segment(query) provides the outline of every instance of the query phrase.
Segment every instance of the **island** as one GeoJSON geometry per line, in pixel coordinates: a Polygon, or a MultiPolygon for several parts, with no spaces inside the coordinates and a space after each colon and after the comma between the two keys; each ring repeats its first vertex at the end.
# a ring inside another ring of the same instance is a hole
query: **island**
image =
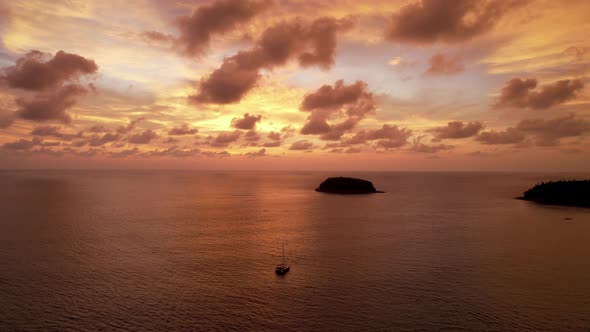
{"type": "Polygon", "coordinates": [[[315,190],[319,192],[337,194],[361,194],[384,193],[381,191],[377,191],[371,182],[366,180],[354,178],[346,177],[334,177],[324,180],[315,190]]]}
{"type": "Polygon", "coordinates": [[[574,206],[581,207],[590,207],[590,180],[567,180],[569,181],[544,182],[537,184],[532,188],[523,193],[523,197],[516,197],[519,199],[536,202],[541,204],[554,205],[574,206]]]}

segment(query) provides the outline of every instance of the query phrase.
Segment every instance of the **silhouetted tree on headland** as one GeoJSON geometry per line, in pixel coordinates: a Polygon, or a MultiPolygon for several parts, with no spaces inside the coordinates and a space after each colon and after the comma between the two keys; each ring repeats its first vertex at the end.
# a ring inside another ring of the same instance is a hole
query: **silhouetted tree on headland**
{"type": "Polygon", "coordinates": [[[562,205],[586,207],[590,207],[590,180],[574,180],[563,181],[565,180],[553,182],[553,181],[537,183],[533,188],[526,191],[520,199],[538,202],[542,204],[562,205]]]}

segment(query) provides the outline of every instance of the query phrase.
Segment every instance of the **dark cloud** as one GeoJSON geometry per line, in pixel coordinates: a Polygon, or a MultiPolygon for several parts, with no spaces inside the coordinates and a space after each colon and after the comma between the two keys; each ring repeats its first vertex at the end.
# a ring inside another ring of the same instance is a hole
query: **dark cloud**
{"type": "Polygon", "coordinates": [[[561,80],[551,84],[544,85],[539,89],[535,90],[537,83],[537,79],[527,79],[523,80],[519,78],[512,78],[502,89],[501,94],[495,106],[498,107],[511,107],[537,109],[545,109],[565,102],[576,97],[578,91],[582,89],[584,85],[582,81],[577,79],[569,80],[561,80]]]}
{"type": "Polygon", "coordinates": [[[57,126],[38,126],[31,131],[31,135],[40,136],[48,136],[62,139],[63,140],[71,140],[75,138],[79,138],[82,137],[82,131],[77,134],[70,134],[61,132],[61,127],[57,126]]]}
{"type": "Polygon", "coordinates": [[[62,144],[62,142],[43,142],[39,144],[41,145],[39,146],[46,147],[50,147],[61,146],[62,144]]]}
{"type": "Polygon", "coordinates": [[[434,128],[426,131],[433,133],[434,137],[433,141],[440,141],[444,139],[457,139],[470,137],[476,135],[484,127],[482,123],[477,121],[464,124],[463,122],[459,121],[452,121],[447,124],[447,126],[434,128]]]}
{"type": "Polygon", "coordinates": [[[307,25],[298,21],[287,23],[280,23],[265,30],[252,49],[239,52],[235,55],[225,59],[220,67],[199,82],[199,94],[190,97],[191,101],[199,103],[230,104],[240,101],[245,94],[255,87],[260,77],[260,70],[285,65],[290,59],[297,58],[301,67],[316,65],[322,68],[328,68],[333,64],[336,47],[336,32],[348,29],[353,24],[347,19],[338,20],[331,18],[320,18],[307,25]]]}
{"type": "Polygon", "coordinates": [[[111,152],[108,154],[112,157],[117,158],[122,158],[138,154],[139,153],[139,149],[136,147],[132,149],[123,150],[115,152],[111,152]]]}
{"type": "Polygon", "coordinates": [[[110,130],[104,126],[102,125],[94,125],[88,129],[89,132],[96,133],[102,133],[109,132],[110,130]]]}
{"type": "Polygon", "coordinates": [[[246,133],[244,138],[248,141],[253,142],[260,140],[261,137],[260,136],[256,131],[252,130],[251,130],[246,133]]]}
{"type": "Polygon", "coordinates": [[[246,156],[252,158],[258,157],[262,157],[266,155],[266,149],[263,148],[255,152],[248,152],[244,154],[246,156]]]}
{"type": "Polygon", "coordinates": [[[181,140],[171,137],[169,137],[162,143],[167,144],[175,144],[179,142],[181,140]]]}
{"type": "Polygon", "coordinates": [[[300,132],[305,135],[321,135],[320,138],[324,140],[339,140],[344,133],[351,130],[369,113],[375,110],[376,104],[372,93],[368,91],[366,82],[358,81],[350,85],[345,85],[343,81],[339,80],[332,86],[328,85],[324,85],[314,92],[306,95],[303,100],[300,107],[301,111],[311,112],[300,132]],[[333,119],[342,121],[334,123],[333,119]]]}
{"type": "Polygon", "coordinates": [[[202,156],[214,158],[221,158],[230,157],[231,155],[229,152],[225,151],[200,151],[200,153],[202,156]]]}
{"type": "Polygon", "coordinates": [[[344,149],[344,153],[349,153],[347,154],[356,153],[361,153],[362,151],[362,149],[361,148],[357,148],[351,147],[349,148],[345,150],[344,149]]]}
{"type": "Polygon", "coordinates": [[[475,0],[454,0],[451,5],[446,0],[423,0],[410,3],[402,7],[399,12],[393,15],[391,24],[386,31],[386,37],[391,41],[415,43],[433,43],[439,41],[452,43],[465,41],[488,31],[496,24],[498,20],[510,10],[528,3],[524,0],[497,0],[493,1],[475,0]]]}
{"type": "Polygon", "coordinates": [[[75,54],[67,53],[61,50],[51,59],[44,61],[48,55],[36,50],[28,53],[22,58],[18,59],[15,66],[11,67],[5,68],[3,78],[11,87],[37,91],[61,86],[64,82],[75,79],[83,75],[97,73],[98,67],[94,61],[75,54]]]}
{"type": "Polygon", "coordinates": [[[334,148],[329,151],[331,153],[345,153],[349,154],[356,153],[361,153],[362,151],[362,149],[360,148],[350,147],[346,149],[338,148],[334,148]]]}
{"type": "Polygon", "coordinates": [[[205,78],[201,79],[199,86],[199,94],[189,97],[190,101],[201,103],[226,104],[234,103],[240,101],[245,94],[255,87],[260,76],[258,68],[249,68],[242,65],[238,62],[234,56],[225,60],[219,69],[217,69],[205,78]]]}
{"type": "Polygon", "coordinates": [[[450,145],[442,144],[428,145],[421,142],[421,141],[423,137],[417,137],[419,138],[415,138],[413,144],[410,149],[412,151],[422,153],[436,153],[440,151],[442,151],[449,150],[454,148],[454,146],[450,145]]]}
{"type": "Polygon", "coordinates": [[[272,131],[266,136],[270,139],[274,141],[279,141],[283,138],[281,138],[281,134],[280,132],[276,132],[272,131]]]}
{"type": "Polygon", "coordinates": [[[274,147],[278,147],[282,145],[284,139],[295,135],[296,132],[295,129],[290,126],[285,126],[287,127],[283,127],[279,132],[272,131],[268,133],[267,138],[271,140],[272,141],[263,143],[263,146],[269,148],[274,147]]]}
{"type": "Polygon", "coordinates": [[[159,157],[166,156],[171,157],[182,158],[198,156],[201,152],[201,150],[196,148],[192,149],[180,149],[176,145],[163,150],[159,150],[149,151],[142,155],[149,157],[159,157]]]}
{"type": "Polygon", "coordinates": [[[314,148],[314,147],[313,143],[307,140],[301,140],[292,144],[289,148],[289,150],[310,150],[314,148]]]}
{"type": "Polygon", "coordinates": [[[242,133],[238,130],[231,132],[222,132],[217,135],[210,143],[211,146],[216,147],[225,147],[239,139],[242,133]]]}
{"type": "Polygon", "coordinates": [[[6,128],[10,126],[11,126],[15,119],[15,113],[13,112],[6,111],[0,110],[0,128],[6,128]]]}
{"type": "Polygon", "coordinates": [[[41,144],[42,140],[39,138],[34,138],[30,140],[20,139],[17,141],[9,142],[2,144],[2,148],[6,150],[11,150],[26,151],[31,149],[36,146],[41,144]]]}
{"type": "Polygon", "coordinates": [[[451,57],[443,54],[437,54],[432,56],[429,60],[429,66],[428,70],[423,74],[428,75],[453,75],[464,71],[464,66],[462,63],[462,58],[459,56],[455,56],[451,57]]]}
{"type": "Polygon", "coordinates": [[[179,127],[171,128],[173,129],[169,130],[168,135],[178,136],[185,135],[193,135],[197,133],[198,133],[198,129],[194,128],[189,128],[188,124],[184,123],[186,124],[183,124],[179,127]]]}
{"type": "MultiPolygon", "coordinates": [[[[225,33],[234,29],[239,25],[247,22],[259,13],[273,4],[272,0],[219,0],[209,5],[203,5],[196,9],[190,16],[180,17],[177,22],[179,28],[181,33],[177,41],[178,46],[182,48],[183,53],[190,56],[201,54],[208,46],[212,35],[225,33]]],[[[143,34],[153,40],[166,40],[169,36],[156,32],[148,32],[143,34]]]]}
{"type": "Polygon", "coordinates": [[[495,145],[496,144],[514,144],[522,142],[525,138],[525,134],[517,129],[510,127],[503,131],[496,131],[492,130],[490,131],[482,132],[476,136],[476,140],[485,144],[495,145]]]}
{"type": "Polygon", "coordinates": [[[19,107],[16,114],[21,118],[34,121],[42,121],[57,120],[66,123],[70,122],[71,118],[66,111],[76,104],[75,97],[85,94],[87,91],[83,86],[76,84],[69,84],[55,91],[38,93],[34,98],[30,99],[19,98],[15,101],[19,107]]]}
{"type": "Polygon", "coordinates": [[[148,43],[171,43],[177,40],[171,35],[155,31],[146,31],[141,34],[142,39],[148,43]]]}
{"type": "Polygon", "coordinates": [[[119,126],[116,130],[117,132],[121,134],[125,134],[130,132],[135,129],[138,123],[144,120],[146,120],[142,117],[135,119],[130,121],[127,126],[119,126]]]}
{"type": "Polygon", "coordinates": [[[87,93],[87,89],[79,84],[62,84],[67,81],[76,79],[82,75],[96,72],[98,68],[94,62],[77,55],[60,51],[51,59],[45,62],[41,61],[44,55],[38,51],[32,51],[23,58],[19,59],[16,66],[4,69],[4,78],[10,86],[27,90],[41,90],[31,98],[22,97],[15,99],[19,109],[13,114],[21,118],[34,121],[44,121],[57,120],[68,124],[71,120],[67,110],[76,104],[76,97],[87,93]]]}
{"type": "Polygon", "coordinates": [[[144,132],[132,135],[128,138],[128,142],[135,144],[146,144],[150,143],[153,139],[159,138],[158,134],[150,129],[148,129],[144,131],[144,132]]]}
{"type": "Polygon", "coordinates": [[[94,136],[88,139],[87,144],[94,147],[98,146],[102,146],[105,144],[112,142],[118,141],[120,138],[120,134],[118,133],[106,133],[101,136],[94,136]]]}
{"type": "Polygon", "coordinates": [[[269,142],[266,142],[261,146],[269,148],[272,147],[278,147],[282,145],[282,142],[280,141],[273,141],[269,142]]]}
{"type": "Polygon", "coordinates": [[[533,119],[523,120],[518,123],[516,127],[520,131],[531,134],[535,136],[537,145],[545,146],[558,145],[561,138],[570,137],[575,137],[580,136],[590,131],[590,121],[583,119],[577,118],[573,115],[569,115],[564,117],[560,117],[548,120],[542,119],[533,119]]]}
{"type": "Polygon", "coordinates": [[[255,128],[257,122],[261,121],[262,117],[262,115],[250,115],[247,113],[245,113],[242,118],[233,118],[231,122],[231,126],[238,129],[247,130],[251,130],[255,128]]]}
{"type": "Polygon", "coordinates": [[[406,128],[400,128],[394,125],[384,124],[381,129],[371,130],[363,130],[357,133],[349,139],[343,141],[344,145],[364,144],[368,141],[374,141],[378,140],[377,145],[383,147],[391,148],[404,146],[409,138],[412,134],[412,131],[406,128]]]}

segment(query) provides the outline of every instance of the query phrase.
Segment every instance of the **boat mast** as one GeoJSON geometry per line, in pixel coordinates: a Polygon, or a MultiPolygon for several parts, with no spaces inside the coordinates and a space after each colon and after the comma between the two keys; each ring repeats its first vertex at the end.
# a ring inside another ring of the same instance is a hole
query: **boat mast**
{"type": "Polygon", "coordinates": [[[284,247],[284,242],[282,245],[282,252],[283,250],[282,259],[282,263],[285,264],[285,260],[284,247]]]}

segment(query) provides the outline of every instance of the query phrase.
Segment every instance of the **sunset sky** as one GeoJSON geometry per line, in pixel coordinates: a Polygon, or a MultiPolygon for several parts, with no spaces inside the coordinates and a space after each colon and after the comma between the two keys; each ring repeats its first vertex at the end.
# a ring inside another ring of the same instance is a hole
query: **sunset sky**
{"type": "Polygon", "coordinates": [[[0,168],[138,168],[304,170],[445,170],[588,171],[590,163],[590,1],[460,0],[386,1],[333,0],[329,1],[273,0],[156,1],[0,0],[0,168]]]}

